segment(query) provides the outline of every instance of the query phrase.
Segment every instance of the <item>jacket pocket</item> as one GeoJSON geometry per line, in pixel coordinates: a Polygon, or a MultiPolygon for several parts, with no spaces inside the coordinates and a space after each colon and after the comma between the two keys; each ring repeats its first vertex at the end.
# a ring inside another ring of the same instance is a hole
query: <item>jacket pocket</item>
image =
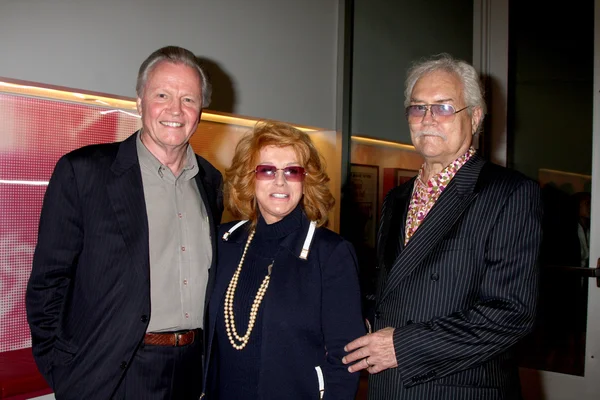
{"type": "Polygon", "coordinates": [[[57,338],[54,344],[52,360],[53,365],[61,366],[69,364],[73,359],[78,351],[77,347],[59,338],[57,338]]]}
{"type": "Polygon", "coordinates": [[[320,366],[316,366],[315,369],[317,377],[319,393],[319,399],[323,399],[325,391],[325,387],[324,376],[322,370],[320,366]]]}
{"type": "Polygon", "coordinates": [[[433,387],[434,399],[452,399],[475,400],[500,400],[501,398],[499,390],[497,388],[489,387],[461,386],[441,385],[435,384],[433,387]]]}

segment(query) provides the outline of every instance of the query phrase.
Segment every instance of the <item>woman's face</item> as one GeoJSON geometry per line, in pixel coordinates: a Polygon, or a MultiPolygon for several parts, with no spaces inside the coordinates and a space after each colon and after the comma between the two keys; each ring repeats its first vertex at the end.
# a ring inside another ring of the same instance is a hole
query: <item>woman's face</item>
{"type": "Polygon", "coordinates": [[[274,179],[261,179],[258,175],[255,180],[255,193],[259,209],[267,224],[278,222],[294,210],[300,201],[303,195],[303,180],[299,181],[289,181],[293,178],[285,178],[283,169],[292,166],[301,166],[298,159],[297,155],[292,147],[286,147],[266,146],[260,150],[259,154],[258,165],[274,166],[277,170],[274,175],[274,179]]]}

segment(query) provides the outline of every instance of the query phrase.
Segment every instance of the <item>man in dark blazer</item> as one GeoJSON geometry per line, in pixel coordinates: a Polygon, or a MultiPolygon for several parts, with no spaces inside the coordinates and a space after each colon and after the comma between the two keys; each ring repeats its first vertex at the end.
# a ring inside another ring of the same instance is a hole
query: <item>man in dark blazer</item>
{"type": "Polygon", "coordinates": [[[59,399],[198,399],[202,392],[203,327],[205,296],[210,290],[215,261],[215,229],[222,216],[221,174],[204,159],[194,154],[188,141],[198,126],[202,109],[210,103],[211,88],[205,73],[192,52],[171,45],[149,55],[140,68],[137,85],[137,106],[142,119],[142,128],[123,142],[88,146],[67,154],[58,161],[46,192],[40,220],[38,239],[26,297],[27,315],[31,330],[33,353],[39,368],[59,399]]]}
{"type": "Polygon", "coordinates": [[[372,323],[374,332],[349,343],[345,348],[351,353],[344,358],[351,372],[363,369],[369,370],[369,398],[373,400],[394,399],[517,399],[521,397],[518,370],[513,351],[514,345],[533,328],[538,290],[537,260],[541,237],[541,198],[538,184],[518,173],[485,161],[472,146],[472,138],[480,126],[486,109],[478,75],[472,66],[445,54],[413,65],[408,75],[405,94],[406,114],[414,146],[425,160],[416,178],[388,192],[384,202],[378,236],[378,263],[380,274],[372,323]]]}

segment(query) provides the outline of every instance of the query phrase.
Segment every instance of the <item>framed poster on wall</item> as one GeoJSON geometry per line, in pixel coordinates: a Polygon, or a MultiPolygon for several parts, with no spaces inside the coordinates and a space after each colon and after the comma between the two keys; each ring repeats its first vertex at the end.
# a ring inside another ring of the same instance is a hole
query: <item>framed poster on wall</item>
{"type": "Polygon", "coordinates": [[[359,229],[363,232],[363,240],[366,245],[375,249],[378,217],[379,171],[378,166],[359,164],[351,164],[351,172],[350,176],[352,191],[352,200],[357,208],[357,214],[354,223],[359,225],[359,229]]]}
{"type": "Polygon", "coordinates": [[[384,168],[383,177],[383,197],[385,197],[389,191],[395,187],[400,185],[408,181],[418,174],[418,170],[413,170],[397,168],[384,168]]]}

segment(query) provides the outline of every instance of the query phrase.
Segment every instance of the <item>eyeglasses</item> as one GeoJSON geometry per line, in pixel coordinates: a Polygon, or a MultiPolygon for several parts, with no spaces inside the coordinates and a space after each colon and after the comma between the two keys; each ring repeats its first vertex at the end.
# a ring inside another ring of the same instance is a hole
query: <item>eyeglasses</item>
{"type": "Polygon", "coordinates": [[[457,114],[467,109],[471,106],[467,106],[459,110],[455,110],[454,106],[447,104],[417,104],[415,105],[411,105],[406,108],[406,114],[409,124],[414,124],[421,123],[427,112],[430,111],[432,118],[441,123],[446,122],[452,122],[457,114]]]}
{"type": "Polygon", "coordinates": [[[299,166],[290,166],[283,168],[277,168],[272,165],[258,165],[255,170],[256,178],[258,180],[271,180],[275,179],[277,171],[279,170],[283,171],[283,175],[287,182],[300,182],[304,180],[306,173],[304,168],[299,166]]]}

